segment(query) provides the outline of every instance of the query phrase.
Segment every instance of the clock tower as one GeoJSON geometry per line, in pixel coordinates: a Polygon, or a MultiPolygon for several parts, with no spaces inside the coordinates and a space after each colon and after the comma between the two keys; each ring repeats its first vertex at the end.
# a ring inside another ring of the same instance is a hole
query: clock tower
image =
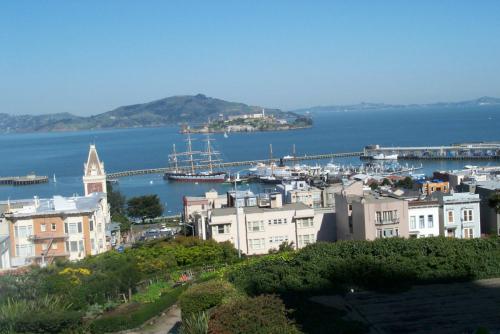
{"type": "Polygon", "coordinates": [[[106,174],[104,168],[104,163],[99,160],[98,154],[95,145],[90,145],[88,157],[87,161],[84,165],[84,171],[83,180],[85,197],[93,193],[107,193],[106,184],[106,174]]]}

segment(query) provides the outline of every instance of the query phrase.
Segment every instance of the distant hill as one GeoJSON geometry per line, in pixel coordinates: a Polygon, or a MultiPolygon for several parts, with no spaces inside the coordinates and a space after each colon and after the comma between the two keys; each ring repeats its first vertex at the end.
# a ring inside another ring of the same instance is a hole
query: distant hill
{"type": "Polygon", "coordinates": [[[320,112],[336,112],[343,111],[366,110],[377,110],[400,109],[409,108],[413,109],[420,108],[455,108],[474,107],[481,106],[500,105],[500,98],[488,97],[482,97],[477,99],[458,102],[443,102],[427,104],[410,104],[406,105],[398,104],[370,103],[362,103],[350,105],[340,105],[318,106],[293,110],[293,112],[301,114],[309,112],[311,113],[320,112]]]}
{"type": "MultiPolygon", "coordinates": [[[[200,94],[192,96],[174,96],[146,103],[124,106],[94,116],[80,117],[68,113],[31,116],[33,115],[14,115],[0,114],[0,132],[36,132],[67,131],[97,129],[143,127],[153,127],[185,123],[195,123],[206,122],[209,118],[213,119],[221,116],[236,115],[261,112],[262,107],[256,106],[250,106],[242,103],[230,102],[200,94]]],[[[279,117],[296,117],[297,115],[291,112],[284,112],[278,109],[266,109],[266,114],[273,114],[279,117]]]]}

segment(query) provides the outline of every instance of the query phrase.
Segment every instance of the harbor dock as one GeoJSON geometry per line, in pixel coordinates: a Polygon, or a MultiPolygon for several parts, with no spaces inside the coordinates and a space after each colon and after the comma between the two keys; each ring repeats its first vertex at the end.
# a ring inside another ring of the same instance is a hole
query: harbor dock
{"type": "Polygon", "coordinates": [[[0,185],[15,185],[13,186],[31,185],[44,183],[48,183],[48,176],[40,176],[33,174],[29,174],[25,176],[22,176],[0,177],[0,185]]]}

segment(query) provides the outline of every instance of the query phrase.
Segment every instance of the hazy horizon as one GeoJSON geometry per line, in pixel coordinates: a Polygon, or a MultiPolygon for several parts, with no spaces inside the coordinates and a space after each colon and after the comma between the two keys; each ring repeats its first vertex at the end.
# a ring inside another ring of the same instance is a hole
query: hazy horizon
{"type": "Polygon", "coordinates": [[[500,37],[499,2],[459,3],[453,1],[408,3],[389,1],[380,4],[367,1],[348,2],[293,2],[285,1],[248,3],[224,1],[209,3],[198,1],[167,2],[97,1],[76,2],[56,1],[46,2],[24,1],[3,3],[0,13],[0,113],[17,114],[41,114],[66,112],[83,116],[99,114],[124,105],[143,103],[175,95],[194,95],[199,93],[225,100],[286,110],[318,106],[355,104],[363,102],[394,104],[421,104],[470,100],[485,96],[500,97],[500,44],[495,42],[500,37]]]}

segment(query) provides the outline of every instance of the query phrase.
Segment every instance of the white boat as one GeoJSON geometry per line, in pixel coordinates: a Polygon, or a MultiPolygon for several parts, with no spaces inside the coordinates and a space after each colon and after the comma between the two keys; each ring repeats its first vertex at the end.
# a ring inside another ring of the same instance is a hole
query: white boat
{"type": "Polygon", "coordinates": [[[228,136],[227,132],[224,132],[224,138],[228,138],[228,136]]]}
{"type": "Polygon", "coordinates": [[[380,153],[379,154],[373,155],[371,158],[374,160],[396,160],[398,159],[398,155],[396,154],[384,155],[386,154],[380,153]]]}

